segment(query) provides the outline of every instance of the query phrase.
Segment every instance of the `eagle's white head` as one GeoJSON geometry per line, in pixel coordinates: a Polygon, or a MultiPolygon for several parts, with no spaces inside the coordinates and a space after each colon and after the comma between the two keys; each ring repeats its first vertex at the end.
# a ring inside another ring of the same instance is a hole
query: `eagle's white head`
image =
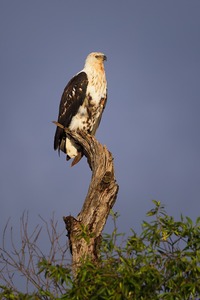
{"type": "Polygon", "coordinates": [[[93,69],[95,69],[99,71],[104,71],[104,61],[107,60],[106,55],[100,52],[91,52],[87,57],[85,63],[84,70],[88,71],[92,68],[93,69]]]}

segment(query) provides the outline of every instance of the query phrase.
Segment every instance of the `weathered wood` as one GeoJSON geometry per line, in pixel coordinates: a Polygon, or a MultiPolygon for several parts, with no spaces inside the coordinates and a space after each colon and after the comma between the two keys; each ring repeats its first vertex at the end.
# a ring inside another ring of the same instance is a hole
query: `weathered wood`
{"type": "MultiPolygon", "coordinates": [[[[81,260],[90,257],[94,262],[98,261],[98,254],[100,246],[102,232],[110,211],[114,204],[115,203],[118,191],[118,185],[115,179],[113,159],[112,154],[108,151],[106,147],[99,143],[94,136],[89,135],[82,131],[76,132],[72,132],[65,128],[66,133],[82,146],[84,155],[86,156],[92,172],[92,176],[87,195],[82,208],[76,219],[71,216],[63,217],[68,233],[69,242],[72,255],[72,262],[75,270],[80,264],[81,260]]],[[[57,126],[58,123],[54,122],[57,126]]]]}

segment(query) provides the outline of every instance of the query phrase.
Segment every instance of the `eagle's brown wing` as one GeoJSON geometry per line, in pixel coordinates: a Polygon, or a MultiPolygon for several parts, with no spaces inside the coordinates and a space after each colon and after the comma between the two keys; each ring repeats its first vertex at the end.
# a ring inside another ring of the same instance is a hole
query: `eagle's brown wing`
{"type": "MultiPolygon", "coordinates": [[[[77,112],[79,108],[82,104],[84,100],[85,99],[88,82],[87,76],[85,72],[80,72],[71,79],[65,88],[61,98],[59,110],[58,121],[61,124],[65,127],[68,127],[73,117],[77,112]]],[[[54,150],[60,150],[60,146],[63,138],[65,139],[65,133],[63,129],[58,127],[56,129],[54,140],[54,150]]]]}

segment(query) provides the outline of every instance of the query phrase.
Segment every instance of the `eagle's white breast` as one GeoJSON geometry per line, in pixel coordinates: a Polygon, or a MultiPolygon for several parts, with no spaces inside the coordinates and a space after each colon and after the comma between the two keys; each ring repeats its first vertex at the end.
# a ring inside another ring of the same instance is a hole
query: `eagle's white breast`
{"type": "Polygon", "coordinates": [[[78,130],[76,129],[89,131],[89,133],[91,133],[93,129],[93,127],[98,120],[102,112],[104,104],[102,100],[106,98],[107,88],[106,82],[105,73],[102,74],[105,76],[100,76],[98,72],[94,72],[94,69],[92,72],[88,72],[87,76],[88,78],[88,84],[86,92],[86,96],[83,103],[79,108],[77,113],[72,119],[69,128],[71,130],[78,130]]]}
{"type": "MultiPolygon", "coordinates": [[[[95,126],[98,122],[98,121],[101,116],[103,109],[105,103],[101,99],[106,99],[106,95],[107,89],[105,76],[101,77],[100,79],[97,73],[94,77],[88,76],[89,83],[86,92],[86,96],[83,103],[79,108],[77,113],[72,119],[69,128],[71,130],[78,130],[76,129],[87,131],[91,134],[91,133],[95,134],[97,127],[95,126]]],[[[66,151],[70,157],[74,157],[78,154],[77,147],[73,142],[68,139],[66,143],[66,151]]]]}

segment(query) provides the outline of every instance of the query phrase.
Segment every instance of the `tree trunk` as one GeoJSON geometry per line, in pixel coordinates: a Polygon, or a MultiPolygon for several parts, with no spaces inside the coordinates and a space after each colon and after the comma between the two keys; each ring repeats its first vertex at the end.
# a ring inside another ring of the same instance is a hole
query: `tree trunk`
{"type": "MultiPolygon", "coordinates": [[[[67,236],[68,236],[72,257],[72,261],[74,273],[76,273],[81,261],[89,257],[93,262],[97,262],[101,240],[101,235],[110,211],[114,204],[115,203],[118,191],[118,185],[115,180],[113,160],[112,154],[107,149],[107,148],[99,143],[94,136],[89,135],[82,131],[76,133],[65,129],[66,133],[74,139],[78,144],[82,146],[84,155],[87,157],[88,163],[92,171],[92,176],[87,195],[82,208],[77,217],[69,216],[63,217],[68,232],[67,236]]],[[[57,123],[55,122],[56,125],[62,127],[57,123]]]]}

